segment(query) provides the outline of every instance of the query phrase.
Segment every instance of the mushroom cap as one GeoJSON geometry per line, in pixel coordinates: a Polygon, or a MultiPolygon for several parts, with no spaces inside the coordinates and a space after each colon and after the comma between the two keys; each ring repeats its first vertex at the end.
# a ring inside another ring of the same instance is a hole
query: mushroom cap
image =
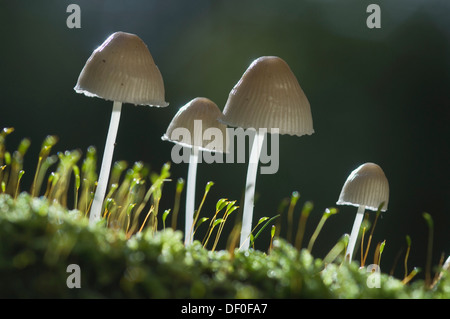
{"type": "Polygon", "coordinates": [[[337,202],[338,205],[347,205],[360,206],[364,205],[368,209],[375,211],[377,211],[380,205],[384,202],[384,204],[381,211],[386,211],[388,207],[389,195],[389,186],[388,181],[381,167],[373,163],[366,163],[353,170],[348,177],[343,187],[337,202]]]}
{"type": "Polygon", "coordinates": [[[208,98],[202,97],[197,97],[192,100],[180,108],[170,123],[166,132],[162,137],[163,140],[170,141],[186,147],[191,147],[195,146],[204,151],[214,151],[224,153],[227,144],[226,137],[226,126],[217,120],[222,113],[216,104],[208,98]],[[214,136],[212,140],[203,139],[205,131],[210,128],[214,128],[220,130],[220,136],[214,136]],[[190,133],[191,140],[182,139],[173,131],[180,128],[186,128],[190,133]],[[201,131],[199,131],[200,126],[197,126],[197,131],[195,131],[195,120],[201,120],[201,131]]]}
{"type": "Polygon", "coordinates": [[[165,97],[164,85],[162,76],[151,55],[146,45],[137,35],[123,32],[116,32],[109,36],[102,45],[95,50],[87,61],[79,76],[77,83],[74,89],[78,93],[83,93],[87,96],[95,96],[108,100],[139,105],[148,105],[160,107],[164,107],[169,104],[164,101],[165,97]]]}
{"type": "Polygon", "coordinates": [[[260,129],[265,128],[269,132],[273,132],[272,128],[277,128],[280,134],[285,134],[301,136],[306,134],[310,135],[314,132],[310,104],[291,69],[283,59],[275,56],[263,56],[253,61],[241,78],[231,91],[223,111],[223,115],[219,120],[224,123],[235,127],[260,129]]]}

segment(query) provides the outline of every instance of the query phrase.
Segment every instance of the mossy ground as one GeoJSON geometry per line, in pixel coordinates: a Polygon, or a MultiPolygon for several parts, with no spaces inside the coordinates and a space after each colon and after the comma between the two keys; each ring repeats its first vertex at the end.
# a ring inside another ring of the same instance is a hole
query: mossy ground
{"type": "Polygon", "coordinates": [[[276,239],[269,254],[255,250],[230,252],[225,250],[211,251],[203,248],[198,241],[186,248],[182,241],[182,233],[169,228],[155,232],[145,230],[127,239],[124,232],[105,227],[101,222],[93,226],[89,225],[88,220],[78,211],[69,211],[57,204],[51,204],[47,199],[34,197],[22,192],[16,199],[6,194],[0,194],[0,297],[5,298],[428,298],[450,298],[450,273],[445,273],[432,289],[426,288],[423,281],[418,280],[406,285],[397,279],[381,273],[379,279],[379,288],[370,288],[371,273],[364,268],[360,269],[357,263],[332,263],[325,266],[322,260],[315,258],[305,249],[299,251],[282,239],[276,239]],[[68,288],[66,282],[69,274],[66,267],[72,263],[80,266],[81,288],[68,288]]]}

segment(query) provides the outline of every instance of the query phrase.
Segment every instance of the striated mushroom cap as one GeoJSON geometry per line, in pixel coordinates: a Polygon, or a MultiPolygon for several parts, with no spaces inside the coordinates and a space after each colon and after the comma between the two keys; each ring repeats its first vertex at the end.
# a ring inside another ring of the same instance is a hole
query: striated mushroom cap
{"type": "Polygon", "coordinates": [[[266,128],[270,133],[272,128],[278,128],[280,134],[286,134],[299,136],[314,133],[312,117],[309,102],[288,64],[281,58],[274,56],[263,56],[253,61],[230,93],[220,121],[230,126],[255,129],[266,128]]]}
{"type": "Polygon", "coordinates": [[[227,145],[226,140],[226,125],[220,123],[217,119],[222,113],[216,104],[208,98],[202,97],[197,97],[192,100],[179,109],[169,125],[168,129],[161,139],[169,141],[188,147],[195,146],[204,151],[215,151],[224,153],[227,145]],[[190,134],[191,140],[182,139],[176,130],[181,128],[187,129],[190,134]],[[211,139],[205,138],[208,134],[204,133],[209,129],[214,129],[208,131],[215,136],[211,139]],[[201,121],[201,123],[197,122],[197,126],[194,121],[201,121]]]}
{"type": "Polygon", "coordinates": [[[380,205],[384,202],[384,204],[381,211],[386,211],[388,207],[389,197],[389,186],[388,181],[381,167],[373,163],[365,163],[350,173],[343,187],[337,203],[339,205],[347,205],[360,206],[364,205],[368,209],[375,211],[377,211],[380,205]]]}
{"type": "Polygon", "coordinates": [[[139,105],[148,105],[160,107],[164,107],[169,104],[165,101],[165,94],[162,76],[151,55],[146,45],[137,35],[123,32],[116,32],[109,36],[103,44],[95,50],[87,61],[79,76],[77,83],[74,89],[78,93],[83,93],[87,96],[95,96],[108,100],[139,105]]]}

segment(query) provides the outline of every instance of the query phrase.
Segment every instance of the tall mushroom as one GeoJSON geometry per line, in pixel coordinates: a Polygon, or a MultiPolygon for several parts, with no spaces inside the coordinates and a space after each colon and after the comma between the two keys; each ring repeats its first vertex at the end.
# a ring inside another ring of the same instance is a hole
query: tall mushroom
{"type": "Polygon", "coordinates": [[[190,245],[193,239],[195,195],[196,175],[198,159],[201,151],[224,153],[226,149],[226,125],[220,123],[216,120],[222,113],[216,104],[208,98],[202,97],[196,97],[178,110],[168,127],[167,131],[162,137],[163,140],[170,141],[184,147],[191,148],[190,153],[187,182],[186,205],[185,230],[185,244],[190,245]]]}
{"type": "Polygon", "coordinates": [[[98,97],[106,100],[113,101],[113,108],[101,166],[100,174],[90,214],[90,224],[100,220],[101,211],[107,186],[118,127],[121,113],[122,103],[128,103],[136,105],[146,105],[160,107],[165,107],[169,104],[164,100],[164,86],[162,76],[151,55],[146,45],[137,35],[123,32],[116,32],[109,36],[102,45],[95,50],[89,58],[80,74],[74,90],[78,93],[82,93],[90,97],[98,97]]]}
{"type": "Polygon", "coordinates": [[[365,209],[377,211],[382,204],[381,211],[386,211],[388,206],[389,196],[389,186],[388,181],[383,171],[379,165],[372,163],[366,163],[361,165],[351,172],[343,186],[337,204],[340,205],[350,205],[358,207],[357,213],[355,218],[346,252],[346,256],[351,262],[354,249],[361,225],[365,209]]]}
{"type": "Polygon", "coordinates": [[[256,130],[251,149],[247,174],[242,227],[240,241],[240,249],[248,249],[252,223],[255,187],[258,163],[266,132],[301,136],[306,134],[310,135],[314,133],[312,117],[309,102],[288,64],[281,58],[274,56],[263,56],[253,61],[241,78],[231,91],[223,111],[220,121],[230,126],[256,130]]]}

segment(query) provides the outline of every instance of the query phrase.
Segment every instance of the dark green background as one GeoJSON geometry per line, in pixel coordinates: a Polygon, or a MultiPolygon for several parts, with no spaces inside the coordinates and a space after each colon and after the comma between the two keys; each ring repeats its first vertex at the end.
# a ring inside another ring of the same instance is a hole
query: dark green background
{"type": "MultiPolygon", "coordinates": [[[[433,264],[437,264],[442,252],[450,254],[450,187],[449,183],[450,57],[450,5],[443,1],[324,1],[236,1],[184,1],[6,1],[0,0],[1,47],[0,52],[0,127],[13,127],[17,130],[7,140],[8,150],[13,151],[23,137],[29,137],[32,142],[25,164],[24,191],[29,188],[41,143],[47,134],[53,134],[61,138],[54,151],[79,148],[84,151],[92,144],[102,153],[108,127],[112,103],[76,94],[73,88],[80,72],[91,52],[116,30],[136,33],[146,42],[163,76],[169,108],[161,109],[124,105],[114,155],[115,160],[142,161],[159,171],[163,163],[169,161],[172,144],[160,139],[178,108],[198,95],[211,98],[222,110],[231,89],[254,58],[265,55],[278,55],[286,61],[296,75],[311,104],[316,134],[302,137],[280,136],[280,169],[276,175],[258,175],[256,191],[260,196],[255,207],[255,221],[262,216],[274,216],[281,200],[297,190],[301,196],[295,215],[295,227],[301,206],[307,200],[314,201],[315,207],[308,221],[305,242],[309,238],[326,207],[334,206],[344,182],[350,172],[364,162],[375,162],[383,168],[390,184],[389,209],[378,222],[373,242],[387,241],[380,268],[389,273],[397,254],[402,252],[396,274],[403,276],[402,262],[406,245],[405,236],[409,234],[413,240],[409,266],[424,267],[428,231],[422,214],[425,210],[433,216],[435,224],[433,264]],[[368,29],[366,8],[371,2],[381,6],[381,29],[368,29]],[[66,8],[72,2],[81,6],[81,29],[68,29],[66,8]]],[[[202,164],[198,166],[197,193],[198,203],[208,180],[215,182],[202,215],[211,215],[216,201],[223,197],[240,201],[245,182],[246,164],[202,164]]],[[[351,230],[356,208],[343,205],[338,214],[328,221],[317,241],[313,253],[322,258],[341,235],[351,230]]],[[[165,185],[162,209],[172,208],[175,182],[165,185]]],[[[187,175],[187,164],[172,167],[173,180],[187,175]]],[[[258,243],[260,249],[268,249],[268,230],[258,243]]],[[[179,228],[183,227],[181,210],[179,228]]]]}

